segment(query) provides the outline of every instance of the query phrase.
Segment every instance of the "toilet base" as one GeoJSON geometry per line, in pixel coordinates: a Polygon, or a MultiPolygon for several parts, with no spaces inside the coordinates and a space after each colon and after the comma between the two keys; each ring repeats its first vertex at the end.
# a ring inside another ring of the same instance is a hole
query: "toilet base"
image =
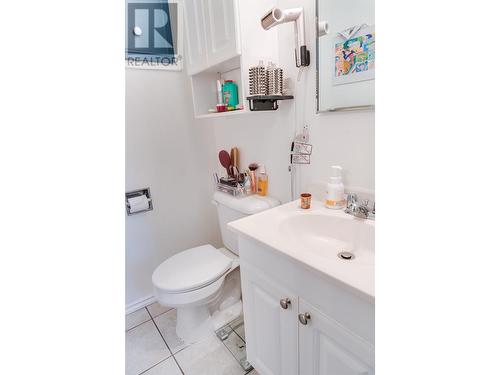
{"type": "Polygon", "coordinates": [[[214,330],[217,330],[223,327],[232,322],[238,318],[243,315],[242,303],[241,299],[235,303],[221,310],[214,311],[211,316],[212,324],[214,330]]]}
{"type": "Polygon", "coordinates": [[[213,334],[213,327],[209,310],[207,305],[201,305],[203,306],[189,307],[177,307],[177,319],[176,332],[177,336],[183,340],[187,345],[201,340],[213,334]]]}

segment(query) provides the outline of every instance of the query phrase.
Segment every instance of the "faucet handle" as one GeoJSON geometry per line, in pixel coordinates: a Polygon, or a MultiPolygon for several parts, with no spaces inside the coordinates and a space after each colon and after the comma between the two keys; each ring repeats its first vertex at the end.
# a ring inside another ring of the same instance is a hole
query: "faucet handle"
{"type": "Polygon", "coordinates": [[[357,201],[357,195],[353,193],[349,193],[347,196],[347,202],[350,203],[356,203],[357,201]]]}
{"type": "Polygon", "coordinates": [[[370,201],[367,199],[366,199],[362,201],[362,206],[368,207],[370,201]]]}

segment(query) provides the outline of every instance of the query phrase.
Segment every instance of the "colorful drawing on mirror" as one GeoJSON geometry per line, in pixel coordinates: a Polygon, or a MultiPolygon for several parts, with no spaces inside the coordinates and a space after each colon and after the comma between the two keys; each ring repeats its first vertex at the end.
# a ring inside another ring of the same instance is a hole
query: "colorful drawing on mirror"
{"type": "Polygon", "coordinates": [[[374,78],[375,62],[375,33],[364,33],[366,34],[345,40],[335,42],[335,61],[334,84],[343,84],[372,79],[374,78]]]}

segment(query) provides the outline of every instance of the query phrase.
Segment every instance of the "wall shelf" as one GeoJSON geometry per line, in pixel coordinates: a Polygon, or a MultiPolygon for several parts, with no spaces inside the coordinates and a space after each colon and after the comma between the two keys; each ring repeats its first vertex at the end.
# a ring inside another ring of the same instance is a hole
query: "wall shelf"
{"type": "Polygon", "coordinates": [[[206,118],[230,116],[237,112],[242,112],[247,111],[247,109],[223,112],[211,113],[208,109],[215,109],[217,104],[217,80],[232,80],[238,85],[238,91],[239,103],[243,105],[244,99],[244,79],[242,75],[240,56],[231,59],[191,76],[191,80],[193,100],[194,114],[196,119],[206,118]]]}
{"type": "Polygon", "coordinates": [[[196,117],[197,119],[218,118],[231,117],[235,116],[249,114],[247,113],[251,112],[246,109],[241,109],[243,110],[237,110],[222,112],[217,112],[198,115],[196,117]]]}
{"type": "Polygon", "coordinates": [[[246,98],[249,102],[249,107],[250,111],[267,111],[276,110],[279,108],[278,101],[281,100],[289,100],[294,98],[290,95],[260,95],[258,96],[249,96],[246,98]]]}

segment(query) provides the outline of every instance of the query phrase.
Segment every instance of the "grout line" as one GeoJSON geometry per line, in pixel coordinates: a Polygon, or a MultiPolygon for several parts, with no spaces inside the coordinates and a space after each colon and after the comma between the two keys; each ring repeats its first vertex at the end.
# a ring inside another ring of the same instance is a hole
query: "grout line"
{"type": "Polygon", "coordinates": [[[151,313],[147,307],[153,305],[151,304],[149,305],[144,307],[147,311],[151,317],[153,319],[162,315],[174,309],[175,308],[170,308],[167,310],[153,317],[151,313]]]}
{"type": "MultiPolygon", "coordinates": [[[[159,328],[151,314],[147,308],[146,309],[148,313],[151,317],[151,319],[161,337],[171,354],[175,362],[182,374],[182,375],[186,375],[185,374],[182,368],[179,364],[168,344],[166,340],[163,336],[159,328]]],[[[157,316],[158,317],[173,309],[171,309],[157,316]]]]}
{"type": "Polygon", "coordinates": [[[172,351],[169,346],[162,334],[157,324],[149,311],[146,309],[151,318],[151,322],[152,321],[154,325],[168,349],[171,354],[172,355],[173,355],[172,351]]]}
{"type": "Polygon", "coordinates": [[[155,367],[164,362],[173,356],[171,355],[166,358],[162,360],[145,370],[138,374],[139,375],[141,375],[145,373],[155,367]]]}
{"type": "Polygon", "coordinates": [[[175,355],[173,355],[171,356],[175,359],[174,360],[182,374],[182,375],[186,375],[185,374],[182,368],[175,357],[175,355]]]}
{"type": "Polygon", "coordinates": [[[154,319],[149,319],[136,325],[130,328],[125,330],[125,332],[131,331],[133,329],[139,327],[139,326],[144,324],[154,319]]]}

